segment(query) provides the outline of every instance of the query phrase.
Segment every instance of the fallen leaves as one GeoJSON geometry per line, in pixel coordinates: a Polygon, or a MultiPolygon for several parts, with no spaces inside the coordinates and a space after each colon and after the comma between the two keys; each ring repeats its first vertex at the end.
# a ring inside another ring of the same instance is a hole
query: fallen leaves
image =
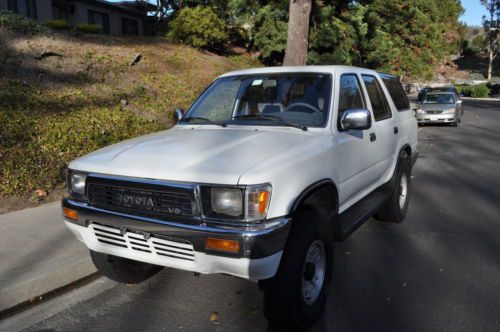
{"type": "Polygon", "coordinates": [[[215,311],[210,314],[210,321],[215,324],[219,324],[219,320],[218,313],[219,312],[215,311]]]}

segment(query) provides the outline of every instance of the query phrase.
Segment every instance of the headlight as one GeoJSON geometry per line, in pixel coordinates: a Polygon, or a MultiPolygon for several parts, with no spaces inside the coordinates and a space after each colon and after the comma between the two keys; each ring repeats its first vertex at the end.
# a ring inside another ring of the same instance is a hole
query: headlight
{"type": "Polygon", "coordinates": [[[425,111],[421,109],[417,109],[417,113],[420,114],[425,114],[426,112],[425,111]]]}
{"type": "Polygon", "coordinates": [[[70,192],[76,194],[80,196],[85,196],[85,184],[87,175],[83,173],[72,172],[70,176],[70,181],[69,179],[70,185],[70,192]]]}
{"type": "Polygon", "coordinates": [[[260,185],[256,186],[249,186],[245,188],[215,187],[201,186],[201,195],[203,211],[204,216],[210,218],[231,219],[246,222],[253,222],[262,220],[266,218],[270,202],[272,186],[268,185],[260,185]]]}
{"type": "Polygon", "coordinates": [[[218,214],[223,214],[235,217],[242,215],[242,193],[240,189],[217,188],[216,187],[211,189],[211,205],[214,212],[218,214]]]}
{"type": "Polygon", "coordinates": [[[445,110],[444,109],[443,114],[451,114],[455,113],[456,110],[454,109],[447,109],[449,110],[445,110]]]}

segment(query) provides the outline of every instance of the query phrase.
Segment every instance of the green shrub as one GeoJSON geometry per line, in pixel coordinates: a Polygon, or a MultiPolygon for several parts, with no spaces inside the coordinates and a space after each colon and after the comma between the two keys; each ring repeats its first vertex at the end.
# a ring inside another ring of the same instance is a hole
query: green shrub
{"type": "Polygon", "coordinates": [[[4,29],[12,31],[17,32],[28,34],[36,34],[46,32],[48,31],[46,27],[30,19],[12,12],[8,11],[0,10],[0,29],[4,29]]]}
{"type": "Polygon", "coordinates": [[[480,98],[488,97],[490,93],[490,91],[486,84],[478,84],[480,85],[473,86],[472,89],[471,93],[471,97],[480,98]]]}
{"type": "Polygon", "coordinates": [[[491,92],[487,85],[485,84],[480,84],[478,85],[460,85],[456,86],[458,93],[462,94],[464,96],[469,97],[480,98],[484,98],[489,96],[491,92]]]}
{"type": "Polygon", "coordinates": [[[101,32],[102,28],[102,26],[101,25],[91,24],[78,24],[77,26],[76,24],[75,30],[82,33],[97,34],[101,32]]]}
{"type": "Polygon", "coordinates": [[[71,26],[68,21],[60,19],[56,20],[50,20],[46,22],[45,21],[45,25],[53,29],[60,30],[67,30],[71,29],[71,26]]]}
{"type": "Polygon", "coordinates": [[[170,32],[168,33],[168,37],[175,42],[180,42],[198,48],[214,49],[222,45],[227,40],[228,35],[224,27],[224,22],[218,18],[216,14],[208,7],[198,6],[194,8],[184,7],[173,20],[170,25],[170,32]]]}

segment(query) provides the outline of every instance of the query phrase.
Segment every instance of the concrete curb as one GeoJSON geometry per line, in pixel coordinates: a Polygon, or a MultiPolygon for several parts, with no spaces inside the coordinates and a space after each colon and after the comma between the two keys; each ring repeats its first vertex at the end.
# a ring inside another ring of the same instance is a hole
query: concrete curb
{"type": "Polygon", "coordinates": [[[34,300],[42,295],[73,283],[96,272],[87,249],[84,244],[80,243],[64,225],[59,201],[36,207],[0,215],[0,278],[0,313],[26,302],[34,300]]]}
{"type": "Polygon", "coordinates": [[[487,101],[500,102],[500,98],[482,98],[466,97],[464,97],[460,98],[464,100],[477,101],[487,101]]]}

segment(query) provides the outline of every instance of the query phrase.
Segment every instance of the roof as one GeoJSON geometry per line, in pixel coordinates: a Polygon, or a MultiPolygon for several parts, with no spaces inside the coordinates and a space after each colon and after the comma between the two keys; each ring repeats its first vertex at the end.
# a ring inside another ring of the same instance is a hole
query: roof
{"type": "Polygon", "coordinates": [[[221,77],[243,75],[267,74],[276,73],[298,73],[302,72],[307,73],[323,73],[346,72],[359,72],[359,71],[377,74],[377,72],[373,70],[369,69],[351,66],[341,66],[334,65],[330,66],[291,66],[269,67],[256,68],[234,71],[226,73],[220,76],[221,77]]]}
{"type": "Polygon", "coordinates": [[[144,16],[145,18],[146,14],[145,8],[141,6],[142,1],[132,1],[112,2],[104,0],[74,0],[76,1],[92,5],[99,6],[114,10],[118,10],[125,13],[136,16],[144,16]]]}

